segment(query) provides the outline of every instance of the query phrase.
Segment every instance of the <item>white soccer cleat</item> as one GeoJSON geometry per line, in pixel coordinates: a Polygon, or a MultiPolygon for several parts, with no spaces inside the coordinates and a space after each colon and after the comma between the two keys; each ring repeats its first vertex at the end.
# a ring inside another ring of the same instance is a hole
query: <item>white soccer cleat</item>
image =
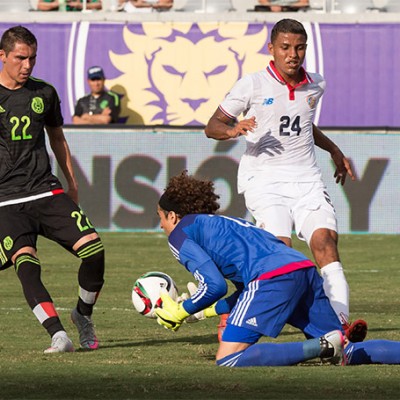
{"type": "Polygon", "coordinates": [[[88,350],[95,350],[99,348],[99,343],[95,333],[93,322],[89,316],[85,316],[79,313],[76,308],[71,311],[71,319],[73,323],[74,323],[78,330],[80,340],[80,344],[81,348],[88,350]]]}
{"type": "Polygon", "coordinates": [[[51,347],[45,350],[44,351],[45,354],[60,353],[69,352],[74,352],[74,348],[72,342],[64,331],[60,331],[60,332],[55,333],[52,338],[51,347]]]}
{"type": "Polygon", "coordinates": [[[344,336],[340,330],[335,330],[325,334],[325,335],[319,338],[321,350],[320,355],[322,361],[337,365],[346,365],[346,357],[344,352],[344,348],[345,340],[344,336]]]}

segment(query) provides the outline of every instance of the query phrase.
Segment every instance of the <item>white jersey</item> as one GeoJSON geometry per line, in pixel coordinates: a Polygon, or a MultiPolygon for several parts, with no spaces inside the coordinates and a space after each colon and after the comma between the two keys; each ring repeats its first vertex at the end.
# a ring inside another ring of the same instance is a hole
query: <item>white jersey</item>
{"type": "Polygon", "coordinates": [[[325,86],[325,81],[321,75],[304,73],[304,80],[294,88],[283,80],[271,61],[269,65],[265,70],[245,76],[236,83],[219,107],[226,115],[232,118],[236,118],[243,113],[246,118],[256,117],[257,129],[245,136],[247,148],[240,161],[238,176],[238,187],[239,193],[245,192],[247,186],[255,176],[261,177],[266,182],[313,182],[321,180],[321,172],[316,162],[315,148],[312,129],[317,104],[323,94],[325,86]]]}

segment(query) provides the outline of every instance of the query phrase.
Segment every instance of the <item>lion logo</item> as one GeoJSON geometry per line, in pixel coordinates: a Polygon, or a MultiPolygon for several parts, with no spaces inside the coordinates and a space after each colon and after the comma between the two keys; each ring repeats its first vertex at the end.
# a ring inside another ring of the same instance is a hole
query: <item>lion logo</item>
{"type": "Polygon", "coordinates": [[[270,59],[267,55],[267,46],[268,30],[266,24],[250,24],[245,22],[213,23],[158,23],[151,22],[142,24],[131,30],[126,26],[123,31],[123,37],[126,45],[130,52],[126,54],[117,54],[109,52],[111,62],[122,73],[118,78],[107,80],[106,85],[112,90],[120,93],[123,87],[124,91],[121,101],[121,117],[125,119],[127,124],[172,125],[189,125],[196,126],[205,124],[236,81],[245,74],[265,68],[270,59]]]}

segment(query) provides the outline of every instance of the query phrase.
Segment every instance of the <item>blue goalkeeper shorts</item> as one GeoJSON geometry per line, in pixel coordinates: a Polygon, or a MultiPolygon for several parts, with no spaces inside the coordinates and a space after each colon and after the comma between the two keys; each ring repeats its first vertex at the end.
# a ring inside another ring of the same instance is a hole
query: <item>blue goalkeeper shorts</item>
{"type": "Polygon", "coordinates": [[[261,336],[277,337],[287,323],[303,331],[307,338],[319,337],[332,330],[342,329],[341,324],[329,301],[323,289],[322,280],[315,267],[306,268],[265,280],[253,280],[242,292],[227,321],[227,325],[222,336],[222,341],[230,342],[253,343],[257,342],[261,336]]]}

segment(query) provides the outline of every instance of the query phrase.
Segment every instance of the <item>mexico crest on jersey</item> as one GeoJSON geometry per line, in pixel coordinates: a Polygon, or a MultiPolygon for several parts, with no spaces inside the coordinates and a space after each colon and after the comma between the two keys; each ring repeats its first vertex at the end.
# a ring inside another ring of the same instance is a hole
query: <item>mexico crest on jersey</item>
{"type": "Polygon", "coordinates": [[[38,114],[42,114],[44,110],[44,103],[42,98],[38,97],[34,97],[32,100],[31,107],[34,112],[38,114]]]}
{"type": "Polygon", "coordinates": [[[3,245],[5,249],[9,251],[13,246],[14,242],[13,244],[13,239],[9,236],[7,236],[7,237],[3,239],[3,245]]]}

